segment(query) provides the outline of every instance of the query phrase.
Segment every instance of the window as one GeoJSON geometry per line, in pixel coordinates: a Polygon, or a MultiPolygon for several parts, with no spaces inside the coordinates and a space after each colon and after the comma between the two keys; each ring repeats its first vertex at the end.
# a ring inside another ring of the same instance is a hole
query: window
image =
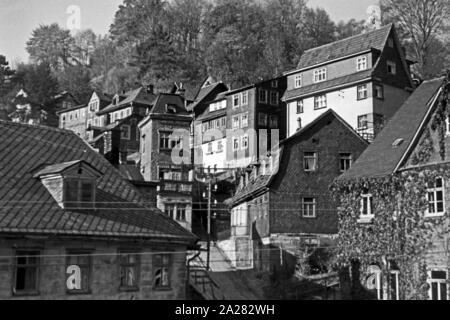
{"type": "Polygon", "coordinates": [[[447,300],[448,298],[447,272],[448,271],[437,270],[433,270],[429,272],[429,278],[428,282],[430,286],[429,293],[430,299],[433,300],[447,300]]]}
{"type": "Polygon", "coordinates": [[[327,107],[327,99],[326,95],[321,95],[319,96],[315,96],[314,99],[314,109],[317,110],[322,109],[327,107]]]}
{"type": "Polygon", "coordinates": [[[259,113],[258,118],[258,125],[261,126],[267,126],[267,114],[263,113],[259,113]]]}
{"type": "Polygon", "coordinates": [[[119,254],[120,260],[120,289],[127,291],[138,291],[139,275],[139,254],[132,254],[124,252],[119,254]]]}
{"type": "Polygon", "coordinates": [[[316,199],[314,198],[303,198],[302,209],[304,219],[305,218],[315,218],[316,216],[316,199]]]}
{"type": "Polygon", "coordinates": [[[261,89],[259,89],[259,102],[262,103],[267,103],[268,101],[268,94],[267,90],[261,89]]]}
{"type": "Polygon", "coordinates": [[[222,153],[223,151],[223,143],[222,141],[218,141],[217,149],[217,153],[222,153]]]}
{"type": "Polygon", "coordinates": [[[278,88],[278,80],[275,80],[271,81],[271,87],[274,88],[278,88]]]}
{"type": "Polygon", "coordinates": [[[270,115],[269,120],[270,129],[271,128],[278,128],[278,116],[276,115],[270,115]]]}
{"type": "Polygon", "coordinates": [[[275,91],[271,91],[270,94],[270,104],[272,105],[276,105],[274,106],[278,105],[279,99],[279,93],[275,91]]]}
{"type": "Polygon", "coordinates": [[[82,207],[84,208],[89,207],[93,207],[95,199],[95,185],[94,181],[87,180],[83,179],[66,179],[64,182],[64,203],[66,208],[73,208],[82,207]]]}
{"type": "Polygon", "coordinates": [[[248,136],[244,136],[243,138],[242,136],[242,149],[245,150],[249,148],[249,138],[248,136]]]}
{"type": "Polygon", "coordinates": [[[302,128],[302,119],[299,117],[297,120],[298,126],[297,130],[303,129],[302,128]]]}
{"type": "Polygon", "coordinates": [[[358,129],[368,129],[368,115],[363,115],[358,117],[358,129]]]}
{"type": "Polygon", "coordinates": [[[128,140],[132,139],[131,138],[131,127],[128,125],[122,125],[121,128],[121,139],[128,140]]]}
{"type": "Polygon", "coordinates": [[[296,75],[295,78],[295,88],[300,88],[302,85],[302,75],[300,74],[298,75],[296,75]]]}
{"type": "Polygon", "coordinates": [[[222,127],[226,127],[226,117],[222,117],[224,118],[221,118],[221,125],[222,127]]]}
{"type": "Polygon", "coordinates": [[[246,113],[247,114],[243,114],[241,117],[241,128],[245,128],[248,127],[248,114],[246,113]]]}
{"type": "Polygon", "coordinates": [[[297,103],[297,114],[302,114],[304,111],[304,100],[302,99],[303,100],[298,100],[297,103]]]}
{"type": "Polygon", "coordinates": [[[244,92],[242,92],[241,95],[241,102],[243,106],[246,106],[248,103],[248,92],[246,91],[244,92]]]}
{"type": "Polygon", "coordinates": [[[162,289],[169,288],[170,286],[170,268],[171,270],[170,261],[170,255],[156,255],[155,254],[153,263],[154,269],[154,288],[157,289],[162,289]]]}
{"type": "Polygon", "coordinates": [[[233,137],[233,151],[238,151],[239,149],[239,138],[235,137],[234,139],[233,137]]]}
{"type": "Polygon", "coordinates": [[[357,100],[363,100],[368,98],[368,91],[367,84],[365,84],[357,87],[357,100]]]}
{"type": "Polygon", "coordinates": [[[71,283],[72,285],[67,287],[67,291],[70,293],[79,294],[85,294],[90,292],[91,262],[91,256],[89,252],[82,250],[80,251],[67,251],[67,261],[66,270],[69,271],[66,275],[68,284],[71,283]],[[70,279],[75,276],[75,278],[72,282],[70,279]],[[74,280],[78,277],[79,281],[74,280]]]}
{"type": "Polygon", "coordinates": [[[378,99],[384,99],[384,89],[382,85],[374,85],[374,97],[378,99]]]}
{"type": "Polygon", "coordinates": [[[314,81],[315,83],[322,82],[327,80],[327,72],[326,68],[322,68],[314,71],[314,81]]]}
{"type": "Polygon", "coordinates": [[[213,143],[209,142],[211,143],[208,143],[208,150],[207,154],[213,154],[213,143]]]}
{"type": "Polygon", "coordinates": [[[168,150],[170,147],[169,143],[170,139],[170,137],[171,133],[167,132],[160,132],[160,149],[168,150]]]}
{"type": "Polygon", "coordinates": [[[357,71],[361,71],[366,70],[368,66],[367,65],[367,57],[361,57],[357,58],[357,71]]]}
{"type": "Polygon", "coordinates": [[[235,96],[234,94],[232,98],[233,100],[233,108],[235,108],[239,107],[239,94],[235,94],[235,96]]]}
{"type": "Polygon", "coordinates": [[[446,134],[447,136],[450,135],[450,117],[449,115],[446,119],[446,134]]]}
{"type": "Polygon", "coordinates": [[[239,128],[240,124],[240,117],[238,116],[233,116],[232,123],[232,128],[235,129],[239,128]]]}
{"type": "Polygon", "coordinates": [[[317,170],[317,153],[313,152],[305,152],[304,155],[304,170],[307,172],[313,172],[317,170]]]}
{"type": "Polygon", "coordinates": [[[186,206],[184,205],[177,205],[176,216],[176,220],[181,222],[186,221],[186,206]]]}
{"type": "Polygon", "coordinates": [[[342,173],[345,172],[350,169],[350,168],[352,164],[352,154],[350,153],[341,153],[340,156],[340,170],[342,173]]]}
{"type": "Polygon", "coordinates": [[[167,216],[172,219],[175,217],[175,205],[166,204],[164,208],[164,211],[167,216]]]}
{"type": "Polygon", "coordinates": [[[396,63],[392,61],[387,61],[387,69],[388,73],[392,75],[396,75],[396,63]]]}
{"type": "Polygon", "coordinates": [[[40,251],[23,251],[21,250],[16,252],[15,275],[15,281],[13,291],[14,294],[17,295],[38,294],[39,263],[40,251]]]}
{"type": "Polygon", "coordinates": [[[372,195],[368,194],[364,194],[362,195],[361,206],[361,214],[360,216],[361,220],[369,220],[373,219],[374,215],[373,210],[373,199],[372,195]]]}
{"type": "Polygon", "coordinates": [[[427,191],[428,197],[428,208],[426,212],[426,216],[440,216],[445,213],[444,190],[444,183],[443,179],[439,177],[435,180],[434,184],[429,182],[427,191]]]}

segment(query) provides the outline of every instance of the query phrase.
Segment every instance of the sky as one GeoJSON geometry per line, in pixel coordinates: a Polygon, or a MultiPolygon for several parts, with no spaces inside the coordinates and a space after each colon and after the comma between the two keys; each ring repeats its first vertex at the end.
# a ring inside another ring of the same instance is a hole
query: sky
{"type": "MultiPolygon", "coordinates": [[[[65,28],[71,15],[67,13],[67,9],[71,6],[76,5],[80,10],[80,15],[81,29],[91,29],[98,34],[106,34],[113,19],[116,11],[123,0],[0,0],[0,54],[5,55],[10,63],[25,62],[29,59],[25,49],[25,45],[33,30],[41,24],[50,24],[56,22],[65,28]]],[[[347,20],[354,18],[358,20],[366,18],[366,10],[370,5],[379,2],[376,0],[309,0],[307,4],[311,7],[323,7],[329,14],[334,21],[347,20]]]]}

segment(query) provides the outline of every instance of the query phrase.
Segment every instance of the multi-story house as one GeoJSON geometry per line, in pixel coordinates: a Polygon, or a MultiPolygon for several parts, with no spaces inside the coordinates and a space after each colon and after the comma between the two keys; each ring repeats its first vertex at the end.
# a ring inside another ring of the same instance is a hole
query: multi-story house
{"type": "Polygon", "coordinates": [[[354,164],[352,168],[338,179],[334,187],[335,193],[341,203],[338,249],[341,265],[350,266],[346,271],[352,277],[353,293],[370,292],[373,298],[393,300],[404,299],[419,299],[448,300],[449,262],[449,246],[450,178],[449,174],[450,154],[450,125],[448,95],[450,87],[447,77],[424,82],[416,90],[389,122],[374,141],[354,164]],[[363,290],[355,290],[356,283],[363,290]]]}
{"type": "Polygon", "coordinates": [[[258,162],[260,153],[266,157],[267,151],[271,149],[271,144],[275,145],[286,136],[285,104],[281,100],[286,88],[286,77],[281,76],[271,79],[233,90],[226,93],[227,99],[227,117],[226,121],[228,134],[227,133],[226,160],[227,166],[236,167],[245,167],[252,163],[258,162]]]}
{"type": "Polygon", "coordinates": [[[157,206],[169,216],[188,230],[192,229],[192,205],[193,177],[189,157],[183,162],[186,156],[184,147],[189,147],[190,132],[192,116],[186,109],[184,100],[181,96],[173,94],[159,94],[156,99],[153,108],[139,124],[139,128],[141,136],[140,167],[145,181],[158,181],[157,206]]]}
{"type": "Polygon", "coordinates": [[[0,165],[3,184],[0,188],[0,201],[2,205],[0,212],[0,254],[2,258],[0,270],[0,299],[65,299],[69,300],[78,299],[89,300],[104,299],[125,300],[138,299],[161,300],[186,299],[186,251],[195,244],[195,237],[145,200],[134,186],[122,178],[118,171],[79,137],[70,131],[53,128],[0,121],[0,165]]]}
{"type": "Polygon", "coordinates": [[[80,106],[75,106],[71,108],[67,108],[57,112],[59,119],[59,128],[68,130],[72,131],[82,138],[87,139],[86,121],[87,121],[88,106],[84,105],[78,105],[80,106]]]}
{"type": "Polygon", "coordinates": [[[384,27],[306,51],[301,57],[296,70],[284,73],[287,77],[287,90],[283,98],[287,105],[287,128],[288,136],[294,135],[298,129],[310,123],[321,114],[331,108],[368,140],[372,140],[386,121],[390,119],[411,93],[414,87],[409,68],[411,62],[407,60],[396,33],[395,27],[391,24],[384,27]]]}
{"type": "Polygon", "coordinates": [[[302,265],[302,248],[310,245],[323,246],[333,242],[338,232],[338,224],[337,207],[331,199],[329,188],[334,179],[350,168],[352,164],[367,147],[368,143],[357,134],[345,121],[332,110],[328,110],[311,123],[286,140],[282,141],[278,150],[272,149],[272,154],[243,175],[234,197],[227,201],[231,208],[231,241],[227,241],[224,248],[226,252],[236,252],[236,256],[229,257],[238,268],[253,268],[266,271],[273,271],[283,263],[278,257],[288,255],[291,259],[286,258],[284,263],[293,269],[298,265],[302,265]]]}
{"type": "MultiPolygon", "coordinates": [[[[153,92],[153,87],[149,85],[146,89],[142,87],[122,94],[117,94],[112,98],[112,102],[107,106],[96,113],[96,117],[87,129],[93,132],[91,142],[94,146],[98,144],[103,144],[102,137],[105,133],[110,133],[115,130],[121,130],[120,149],[120,159],[121,163],[127,163],[129,158],[132,163],[139,157],[138,155],[140,147],[140,134],[138,124],[152,108],[155,102],[156,96],[153,92]],[[100,125],[95,125],[95,119],[99,119],[100,125]]],[[[95,100],[91,106],[96,108],[100,106],[95,100]]],[[[97,100],[97,93],[93,98],[97,100]]]]}
{"type": "MultiPolygon", "coordinates": [[[[88,103],[87,113],[86,118],[86,128],[90,128],[92,126],[98,127],[102,127],[107,125],[107,114],[98,115],[96,114],[110,105],[112,101],[112,97],[110,95],[106,94],[96,91],[94,91],[88,103]]],[[[87,136],[87,141],[92,141],[94,138],[94,134],[93,130],[88,130],[87,132],[88,138],[87,136]]]]}

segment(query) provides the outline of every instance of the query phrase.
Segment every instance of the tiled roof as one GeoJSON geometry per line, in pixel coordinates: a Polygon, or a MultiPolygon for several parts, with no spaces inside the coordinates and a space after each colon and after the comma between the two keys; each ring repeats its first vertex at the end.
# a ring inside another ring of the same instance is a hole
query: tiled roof
{"type": "Polygon", "coordinates": [[[259,192],[260,192],[269,187],[271,181],[273,176],[271,175],[263,175],[258,177],[254,180],[249,183],[242,189],[237,191],[234,197],[228,199],[225,203],[230,206],[236,205],[245,201],[252,196],[259,192]]]}
{"type": "Polygon", "coordinates": [[[0,176],[2,180],[0,187],[0,233],[27,233],[47,235],[91,236],[124,238],[135,237],[151,240],[155,239],[189,242],[195,241],[195,237],[161,212],[154,205],[144,206],[145,200],[131,184],[122,178],[119,171],[75,134],[65,130],[0,121],[0,176]],[[32,176],[37,170],[51,164],[67,163],[73,161],[85,161],[104,174],[98,180],[96,195],[96,210],[77,209],[63,210],[39,179],[32,176]]]}
{"type": "Polygon", "coordinates": [[[139,168],[140,167],[138,167],[134,165],[127,165],[121,164],[117,166],[117,167],[121,174],[123,178],[128,180],[131,181],[144,181],[144,179],[139,168]]]}
{"type": "Polygon", "coordinates": [[[167,113],[166,106],[167,105],[176,106],[177,110],[177,115],[189,115],[189,113],[185,108],[183,99],[180,95],[174,94],[160,93],[156,98],[154,104],[154,106],[151,111],[150,114],[162,114],[167,113]]]}
{"type": "Polygon", "coordinates": [[[394,26],[390,24],[379,29],[354,36],[328,44],[305,51],[301,57],[297,69],[302,69],[347,56],[372,49],[382,50],[386,43],[388,36],[394,26]]]}
{"type": "Polygon", "coordinates": [[[128,92],[123,95],[119,95],[125,98],[116,105],[111,104],[96,114],[100,115],[106,114],[120,109],[126,107],[131,103],[136,103],[145,105],[152,106],[154,102],[156,96],[153,94],[147,93],[143,87],[136,89],[128,92]]]}
{"type": "Polygon", "coordinates": [[[298,88],[293,90],[287,91],[283,97],[283,100],[287,101],[293,99],[307,96],[311,94],[315,94],[321,91],[324,91],[354,83],[372,77],[373,69],[364,71],[337,78],[307,86],[298,88]]]}
{"type": "Polygon", "coordinates": [[[414,138],[419,130],[424,119],[431,107],[430,103],[435,96],[442,84],[442,78],[424,82],[415,91],[391,119],[373,142],[365,151],[353,165],[351,169],[342,175],[339,179],[350,179],[364,177],[374,177],[385,176],[393,173],[408,150],[410,145],[415,143],[414,138]],[[399,139],[403,139],[403,142],[397,146],[392,145],[399,139]]]}

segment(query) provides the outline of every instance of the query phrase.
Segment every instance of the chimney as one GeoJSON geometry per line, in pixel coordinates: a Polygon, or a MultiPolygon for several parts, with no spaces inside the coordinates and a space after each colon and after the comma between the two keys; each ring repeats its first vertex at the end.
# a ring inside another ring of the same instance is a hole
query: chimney
{"type": "Polygon", "coordinates": [[[154,85],[150,84],[146,86],[146,92],[149,94],[154,94],[154,85]]]}
{"type": "Polygon", "coordinates": [[[182,82],[181,82],[179,86],[177,86],[178,88],[176,94],[180,95],[181,97],[185,98],[185,95],[186,91],[182,82]]]}
{"type": "Polygon", "coordinates": [[[111,164],[116,165],[120,164],[120,145],[121,131],[119,130],[113,130],[111,131],[105,132],[104,137],[104,155],[105,157],[111,164]]]}

